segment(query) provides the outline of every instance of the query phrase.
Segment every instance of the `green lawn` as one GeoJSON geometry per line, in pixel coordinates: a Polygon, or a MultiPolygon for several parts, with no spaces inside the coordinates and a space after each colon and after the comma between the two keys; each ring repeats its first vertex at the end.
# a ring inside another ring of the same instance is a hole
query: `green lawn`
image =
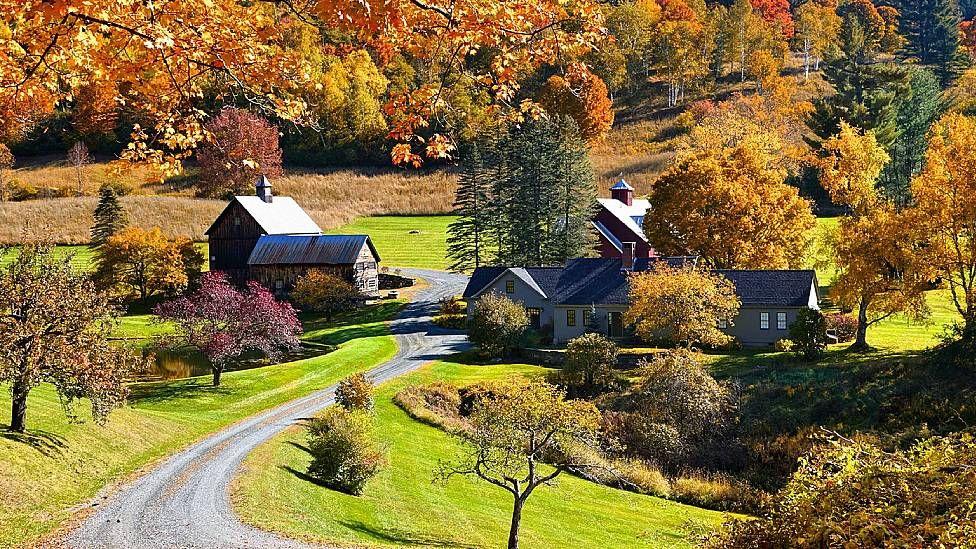
{"type": "Polygon", "coordinates": [[[391,267],[409,267],[438,269],[445,270],[448,266],[446,255],[447,226],[456,218],[452,216],[379,216],[360,218],[345,226],[329,231],[332,234],[369,234],[381,257],[381,265],[391,267]]]}
{"type": "MultiPolygon", "coordinates": [[[[454,478],[446,484],[431,483],[439,461],[453,458],[460,447],[454,439],[440,430],[412,420],[390,400],[405,384],[444,379],[465,383],[517,374],[541,375],[544,368],[525,365],[469,365],[446,361],[437,363],[381,386],[376,396],[377,434],[389,448],[390,466],[371,481],[362,497],[347,496],[305,480],[303,473],[309,461],[302,430],[294,427],[259,448],[245,460],[245,472],[236,480],[232,498],[239,513],[249,523],[290,536],[324,542],[372,546],[500,547],[507,538],[512,496],[498,488],[469,478],[454,478]]],[[[530,497],[524,511],[521,535],[524,548],[584,547],[690,547],[689,533],[719,524],[723,514],[605,487],[563,474],[554,487],[542,487],[530,497]]]]}
{"type": "MultiPolygon", "coordinates": [[[[358,318],[343,318],[332,324],[310,320],[307,341],[341,345],[332,353],[289,363],[224,374],[221,388],[211,388],[209,377],[133,385],[129,405],[112,413],[106,426],[93,425],[83,404],[78,405],[80,424],[66,421],[52,387],[44,385],[31,392],[28,411],[29,435],[22,437],[0,431],[0,532],[0,548],[30,542],[61,524],[71,515],[71,509],[92,497],[101,487],[212,432],[261,411],[321,389],[354,372],[364,370],[392,358],[397,344],[382,321],[400,306],[389,302],[358,318]]],[[[5,390],[0,395],[0,430],[9,423],[10,396],[5,390]]],[[[128,318],[125,328],[144,335],[146,317],[128,318]]]]}
{"type": "MultiPolygon", "coordinates": [[[[78,270],[90,271],[94,269],[96,259],[94,249],[88,245],[59,245],[54,247],[56,252],[60,255],[71,255],[71,265],[78,270]]],[[[0,267],[6,265],[15,257],[15,253],[8,253],[0,257],[0,267]]],[[[208,247],[206,242],[196,243],[196,245],[206,259],[208,252],[208,247]]],[[[208,262],[204,261],[204,270],[208,270],[208,262]]]]}

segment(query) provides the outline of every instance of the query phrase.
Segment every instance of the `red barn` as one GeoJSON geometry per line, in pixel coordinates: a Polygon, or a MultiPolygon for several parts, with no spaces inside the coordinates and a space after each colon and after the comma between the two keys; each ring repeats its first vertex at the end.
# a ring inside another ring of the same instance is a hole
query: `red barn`
{"type": "Polygon", "coordinates": [[[643,231],[643,219],[650,205],[646,199],[634,199],[634,188],[622,179],[610,188],[611,198],[598,200],[599,206],[592,222],[599,235],[599,242],[597,248],[599,255],[604,258],[620,258],[625,260],[637,258],[648,258],[657,257],[655,250],[648,242],[643,231]]]}

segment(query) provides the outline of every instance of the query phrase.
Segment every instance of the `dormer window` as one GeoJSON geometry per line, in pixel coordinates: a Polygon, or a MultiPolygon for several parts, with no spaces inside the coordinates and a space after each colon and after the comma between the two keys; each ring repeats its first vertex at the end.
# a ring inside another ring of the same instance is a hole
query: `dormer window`
{"type": "Polygon", "coordinates": [[[515,284],[514,280],[507,280],[505,284],[505,289],[506,293],[511,294],[515,293],[515,284]]]}

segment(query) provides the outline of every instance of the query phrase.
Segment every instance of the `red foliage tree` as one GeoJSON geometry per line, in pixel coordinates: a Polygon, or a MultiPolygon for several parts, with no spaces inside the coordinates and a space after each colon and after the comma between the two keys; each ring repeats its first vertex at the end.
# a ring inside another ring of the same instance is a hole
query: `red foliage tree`
{"type": "Polygon", "coordinates": [[[976,57],[976,19],[964,21],[960,24],[960,28],[962,36],[962,45],[969,51],[972,56],[976,57]]]}
{"type": "Polygon", "coordinates": [[[197,158],[200,168],[198,186],[202,196],[223,197],[248,190],[258,175],[277,176],[282,174],[282,154],[279,144],[279,133],[277,128],[262,117],[245,110],[233,108],[225,108],[205,126],[211,137],[198,151],[197,158]]]}
{"type": "Polygon", "coordinates": [[[752,5],[762,16],[762,18],[780,30],[785,38],[792,38],[795,32],[794,23],[790,9],[790,5],[789,0],[750,0],[752,5]]]}
{"type": "Polygon", "coordinates": [[[582,66],[574,65],[569,68],[564,76],[554,75],[547,81],[540,94],[540,102],[549,113],[567,115],[573,118],[579,127],[581,136],[588,141],[592,141],[602,136],[612,126],[614,115],[606,84],[597,76],[582,66]]]}
{"type": "Polygon", "coordinates": [[[191,294],[160,304],[154,310],[160,321],[173,323],[176,327],[176,336],[167,336],[166,347],[186,347],[198,349],[210,361],[213,373],[213,386],[219,386],[221,374],[227,363],[248,351],[257,351],[270,358],[277,359],[285,352],[296,350],[300,344],[298,337],[303,331],[295,310],[290,304],[276,300],[270,292],[259,284],[251,281],[242,292],[231,285],[222,273],[212,272],[203,276],[199,289],[191,294]]]}

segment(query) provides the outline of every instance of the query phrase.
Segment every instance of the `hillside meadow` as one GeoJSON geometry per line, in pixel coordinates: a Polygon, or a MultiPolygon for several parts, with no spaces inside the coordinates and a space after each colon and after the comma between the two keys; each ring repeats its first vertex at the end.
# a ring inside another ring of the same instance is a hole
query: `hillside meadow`
{"type": "MultiPolygon", "coordinates": [[[[351,373],[368,369],[392,358],[398,347],[385,322],[399,307],[389,303],[329,322],[305,317],[305,342],[340,346],[330,353],[281,364],[223,374],[221,387],[213,388],[209,376],[159,382],[132,384],[128,404],[112,413],[104,426],[95,425],[87,414],[86,402],[76,403],[77,419],[71,422],[62,412],[57,396],[50,385],[42,385],[31,392],[28,405],[28,434],[20,435],[3,431],[10,419],[10,393],[0,392],[0,524],[0,547],[36,544],[39,538],[64,523],[85,502],[94,497],[99,490],[205,436],[249,416],[329,386],[351,373]]],[[[139,316],[123,328],[129,336],[147,336],[158,329],[139,316]]]]}
{"type": "MultiPolygon", "coordinates": [[[[243,474],[236,481],[231,494],[236,510],[247,523],[285,535],[314,542],[373,547],[431,546],[450,547],[498,547],[507,539],[512,503],[509,493],[476,479],[455,477],[445,483],[432,481],[441,461],[455,459],[461,448],[457,440],[440,430],[412,419],[391,401],[394,394],[408,384],[444,380],[461,385],[514,376],[542,376],[547,369],[523,364],[470,365],[446,360],[380,386],[376,396],[376,434],[388,448],[389,466],[372,479],[361,496],[351,496],[314,484],[303,475],[311,458],[304,449],[304,431],[299,427],[292,428],[258,448],[245,459],[243,474]]],[[[724,518],[720,513],[598,485],[564,473],[552,486],[542,486],[526,501],[519,540],[525,548],[598,547],[691,547],[695,536],[713,528],[724,518]]]]}

